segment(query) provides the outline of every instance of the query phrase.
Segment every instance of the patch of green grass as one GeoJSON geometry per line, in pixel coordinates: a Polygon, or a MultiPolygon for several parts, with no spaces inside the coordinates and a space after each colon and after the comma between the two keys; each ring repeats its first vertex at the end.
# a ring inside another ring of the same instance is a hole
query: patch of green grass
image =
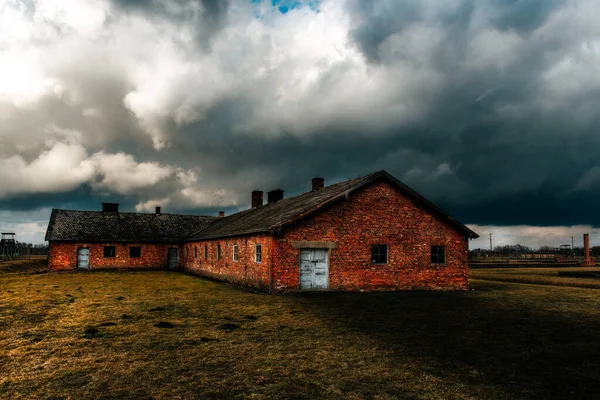
{"type": "Polygon", "coordinates": [[[0,398],[136,399],[141,398],[359,399],[444,399],[597,398],[600,394],[600,298],[597,290],[474,280],[469,292],[331,293],[304,293],[284,295],[254,294],[232,286],[177,273],[156,271],[152,272],[105,272],[22,275],[0,274],[0,398]],[[173,328],[156,327],[161,322],[171,323],[173,328]],[[97,329],[97,333],[85,333],[86,326],[97,329]]]}

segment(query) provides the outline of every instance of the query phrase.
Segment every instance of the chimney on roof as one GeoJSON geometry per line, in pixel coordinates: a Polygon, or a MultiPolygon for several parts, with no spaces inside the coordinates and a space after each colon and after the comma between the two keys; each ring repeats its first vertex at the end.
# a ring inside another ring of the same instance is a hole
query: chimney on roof
{"type": "Polygon", "coordinates": [[[280,189],[274,189],[276,190],[269,191],[267,195],[268,199],[268,204],[274,203],[283,199],[284,197],[284,191],[280,189]]]}
{"type": "Polygon", "coordinates": [[[119,207],[119,203],[107,203],[103,202],[102,205],[103,208],[102,209],[103,212],[118,212],[119,207]]]}
{"type": "Polygon", "coordinates": [[[156,214],[159,215],[161,214],[161,208],[162,207],[158,206],[154,209],[156,210],[156,214]]]}
{"type": "Polygon", "coordinates": [[[261,191],[256,190],[252,191],[252,208],[256,208],[262,206],[263,204],[263,192],[261,191]]]}
{"type": "Polygon", "coordinates": [[[320,189],[324,188],[324,178],[316,177],[312,179],[312,191],[316,191],[320,189]]]}
{"type": "Polygon", "coordinates": [[[223,211],[219,211],[219,217],[224,217],[225,216],[225,212],[223,211]]]}

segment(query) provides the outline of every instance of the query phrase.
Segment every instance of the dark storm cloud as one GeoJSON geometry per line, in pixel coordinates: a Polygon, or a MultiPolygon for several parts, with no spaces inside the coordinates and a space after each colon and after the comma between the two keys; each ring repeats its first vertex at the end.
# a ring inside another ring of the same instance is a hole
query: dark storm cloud
{"type": "Polygon", "coordinates": [[[48,51],[58,60],[80,56],[75,62],[50,62],[46,72],[58,82],[55,89],[24,105],[0,98],[0,163],[20,172],[26,182],[18,191],[0,186],[0,210],[31,210],[55,207],[98,209],[100,201],[119,201],[123,209],[151,211],[156,204],[172,212],[229,212],[249,206],[250,190],[283,188],[288,196],[310,189],[310,178],[320,175],[330,183],[384,168],[465,222],[483,225],[600,225],[600,211],[595,211],[594,201],[600,194],[600,162],[597,156],[600,85],[595,77],[600,66],[600,45],[593,2],[535,1],[377,1],[320,2],[319,12],[300,6],[282,16],[270,2],[230,1],[113,1],[114,7],[94,30],[55,39],[61,45],[48,51]],[[55,188],[38,178],[31,165],[44,169],[54,160],[72,160],[52,176],[66,176],[55,188]]]}

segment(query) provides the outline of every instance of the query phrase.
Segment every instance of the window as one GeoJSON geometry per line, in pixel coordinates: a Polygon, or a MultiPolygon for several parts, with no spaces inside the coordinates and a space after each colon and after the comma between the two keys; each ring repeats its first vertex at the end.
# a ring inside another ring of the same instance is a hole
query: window
{"type": "Polygon", "coordinates": [[[104,249],[104,257],[107,258],[111,258],[116,256],[116,247],[114,246],[105,246],[104,249]]]}
{"type": "Polygon", "coordinates": [[[221,246],[219,245],[217,245],[217,260],[220,260],[222,257],[221,250],[221,246]]]}
{"type": "Polygon", "coordinates": [[[206,244],[204,247],[204,258],[207,259],[208,259],[208,247],[206,244]]]}
{"type": "Polygon", "coordinates": [[[130,258],[137,258],[141,257],[141,247],[130,247],[130,258]]]}
{"type": "Polygon", "coordinates": [[[255,262],[257,263],[261,263],[262,261],[262,248],[261,244],[256,244],[255,249],[255,262]]]}
{"type": "Polygon", "coordinates": [[[188,258],[189,258],[189,248],[187,245],[185,248],[186,251],[185,255],[186,253],[185,257],[188,258]]]}
{"type": "Polygon", "coordinates": [[[372,254],[371,258],[373,264],[386,264],[388,261],[388,246],[386,245],[372,245],[372,254]]]}
{"type": "Polygon", "coordinates": [[[194,258],[197,258],[197,246],[194,246],[194,258]]]}
{"type": "Polygon", "coordinates": [[[431,246],[431,263],[434,264],[444,264],[445,262],[445,246],[431,246]]]}
{"type": "Polygon", "coordinates": [[[239,259],[238,249],[238,245],[236,244],[234,244],[233,247],[233,261],[238,261],[239,259]]]}

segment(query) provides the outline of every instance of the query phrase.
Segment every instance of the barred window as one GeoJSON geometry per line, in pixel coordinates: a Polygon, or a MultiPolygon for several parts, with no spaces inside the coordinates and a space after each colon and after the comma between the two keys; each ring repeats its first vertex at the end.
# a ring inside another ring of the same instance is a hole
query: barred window
{"type": "Polygon", "coordinates": [[[445,246],[431,246],[431,263],[434,264],[444,264],[445,262],[445,246]]]}
{"type": "Polygon", "coordinates": [[[388,246],[386,245],[372,245],[372,252],[371,259],[373,264],[386,264],[388,261],[388,246]]]}

